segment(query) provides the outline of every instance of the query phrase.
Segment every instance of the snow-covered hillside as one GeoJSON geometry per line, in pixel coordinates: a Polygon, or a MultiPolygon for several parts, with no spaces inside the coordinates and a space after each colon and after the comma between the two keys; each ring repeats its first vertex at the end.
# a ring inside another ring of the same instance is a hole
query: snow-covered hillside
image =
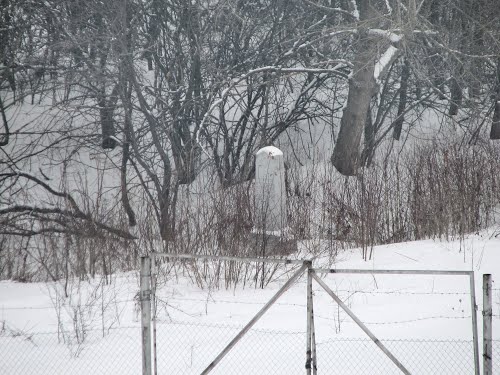
{"type": "MultiPolygon", "coordinates": [[[[136,273],[113,275],[110,285],[99,279],[83,282],[39,283],[23,284],[10,281],[0,282],[0,374],[105,374],[141,373],[140,318],[137,300],[138,282],[136,273]],[[64,297],[64,288],[68,290],[68,297],[64,297]]],[[[473,374],[473,359],[471,307],[469,280],[466,276],[386,275],[358,275],[334,274],[323,279],[356,315],[413,374],[473,374]]],[[[211,287],[202,289],[194,285],[189,267],[159,277],[157,296],[157,333],[158,373],[200,373],[295,271],[290,267],[276,271],[274,280],[264,289],[238,285],[229,289],[211,287]]],[[[375,247],[372,261],[362,261],[357,249],[339,254],[333,266],[340,269],[473,270],[475,277],[480,341],[482,325],[482,273],[493,274],[493,339],[500,340],[500,250],[500,240],[492,229],[452,242],[426,240],[375,247]]],[[[287,373],[303,374],[306,355],[306,277],[302,278],[281,297],[213,372],[222,374],[287,373]]],[[[400,372],[317,284],[313,282],[318,368],[319,373],[360,374],[396,374],[400,372]]],[[[493,341],[494,372],[500,371],[500,341],[493,341]]],[[[314,267],[320,268],[327,265],[329,259],[319,257],[314,260],[314,267]]]]}

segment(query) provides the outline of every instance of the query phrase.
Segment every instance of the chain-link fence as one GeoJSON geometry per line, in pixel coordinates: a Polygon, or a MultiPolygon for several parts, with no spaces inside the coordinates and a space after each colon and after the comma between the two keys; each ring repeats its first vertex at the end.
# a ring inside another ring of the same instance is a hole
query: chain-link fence
{"type": "Polygon", "coordinates": [[[492,343],[492,358],[493,370],[493,374],[500,374],[500,340],[493,340],[492,343]]]}
{"type": "MultiPolygon", "coordinates": [[[[271,330],[251,329],[243,338],[213,370],[213,374],[303,374],[305,359],[305,332],[296,332],[271,330]]],[[[157,342],[158,374],[166,373],[173,374],[200,374],[216,357],[222,350],[240,331],[242,327],[223,325],[180,323],[174,324],[157,324],[157,342]]]]}
{"type": "MultiPolygon", "coordinates": [[[[242,327],[206,324],[211,318],[196,320],[192,323],[174,323],[158,322],[156,335],[157,339],[157,351],[156,364],[159,375],[165,371],[175,374],[198,374],[209,368],[220,353],[227,353],[213,369],[215,374],[305,374],[308,334],[316,334],[317,369],[319,373],[346,374],[400,374],[402,366],[413,374],[473,374],[478,360],[477,341],[456,339],[442,340],[436,331],[435,320],[447,320],[445,332],[463,331],[465,326],[470,333],[470,320],[474,326],[476,316],[471,302],[474,298],[466,288],[470,287],[471,272],[453,271],[341,270],[333,273],[356,274],[356,282],[363,277],[373,279],[373,272],[381,275],[376,281],[376,290],[366,290],[354,284],[353,290],[339,290],[337,280],[329,283],[334,285],[335,293],[316,273],[331,273],[330,270],[308,270],[321,288],[309,281],[307,285],[310,301],[314,300],[314,309],[308,309],[303,291],[290,293],[286,300],[278,303],[271,299],[259,312],[247,315],[259,320],[228,353],[225,349],[242,327]],[[398,274],[417,274],[425,276],[460,277],[460,284],[449,290],[424,289],[395,288],[389,279],[398,274]],[[390,311],[381,309],[397,300],[414,302],[416,297],[427,300],[414,311],[408,311],[401,320],[401,311],[393,307],[390,311]],[[418,334],[417,325],[421,330],[433,329],[433,339],[412,339],[411,333],[418,334]],[[387,350],[383,352],[368,336],[377,337],[387,350]],[[393,332],[399,339],[383,339],[383,332],[393,332]],[[310,324],[313,318],[315,327],[306,333],[306,315],[310,324]],[[397,332],[391,327],[412,324],[410,328],[397,332]],[[358,325],[354,328],[340,330],[340,326],[351,323],[358,325]],[[360,303],[354,303],[354,297],[359,295],[365,308],[359,309],[360,303]],[[381,324],[392,328],[382,330],[377,329],[381,324]],[[356,335],[356,330],[360,331],[357,338],[345,338],[350,335],[356,335]],[[353,313],[346,304],[357,307],[353,313]],[[437,306],[430,301],[437,300],[442,303],[437,306]],[[380,314],[384,314],[383,319],[376,319],[380,314]],[[276,327],[287,327],[279,332],[276,327]],[[267,310],[271,302],[273,309],[267,310]],[[397,360],[402,364],[397,367],[397,360]]],[[[246,305],[253,305],[256,301],[246,301],[241,297],[237,300],[217,299],[216,316],[229,316],[220,305],[240,305],[234,312],[246,305]]],[[[169,295],[163,291],[169,300],[181,304],[183,298],[191,303],[204,303],[206,313],[212,297],[200,300],[192,296],[169,295]]],[[[305,288],[298,280],[289,290],[305,288]]],[[[159,297],[158,301],[168,306],[168,302],[159,297]]]]}
{"type": "MultiPolygon", "coordinates": [[[[73,335],[58,333],[40,333],[28,334],[4,331],[0,334],[0,374],[68,374],[72,375],[87,374],[141,374],[141,346],[140,327],[124,327],[105,331],[95,330],[86,332],[84,340],[73,335]]],[[[157,323],[157,374],[200,374],[240,330],[240,326],[195,323],[191,322],[157,323]]],[[[306,333],[301,331],[286,331],[259,329],[251,329],[244,337],[214,369],[213,374],[305,374],[306,333]]],[[[397,357],[412,374],[474,374],[472,341],[452,340],[406,340],[381,340],[386,347],[397,357]]],[[[317,342],[317,358],[318,374],[397,374],[401,373],[371,340],[362,338],[332,338],[317,342]]],[[[500,340],[493,340],[493,374],[500,373],[500,340]]]]}
{"type": "MultiPolygon", "coordinates": [[[[271,325],[267,322],[266,329],[251,329],[231,350],[214,369],[212,373],[219,374],[305,374],[307,332],[301,321],[287,326],[296,327],[297,331],[268,329],[271,325]]],[[[156,334],[157,340],[157,365],[158,374],[199,374],[210,365],[227,344],[241,331],[241,326],[204,323],[199,321],[183,322],[174,322],[158,321],[156,334]]],[[[317,370],[321,374],[401,374],[400,370],[371,340],[365,337],[347,338],[331,331],[332,318],[315,311],[314,315],[318,318],[316,329],[317,336],[316,348],[317,370]]],[[[380,339],[384,346],[413,374],[474,374],[474,345],[472,340],[449,339],[406,339],[380,339]]],[[[394,295],[416,295],[428,298],[457,298],[460,303],[469,293],[460,291],[389,291],[377,289],[376,291],[356,291],[357,294],[374,294],[378,296],[394,295]]],[[[406,319],[407,323],[417,323],[428,320],[447,320],[447,325],[458,326],[472,317],[461,307],[458,315],[441,315],[422,318],[406,319]]],[[[290,309],[301,309],[300,315],[305,314],[306,302],[280,302],[276,303],[282,310],[284,319],[291,318],[286,311],[290,309]]],[[[492,344],[493,358],[493,374],[500,373],[500,340],[494,340],[492,344]]],[[[249,306],[262,303],[240,300],[230,300],[218,299],[217,304],[249,306]]],[[[370,321],[370,326],[398,324],[402,322],[386,321],[382,323],[370,321]]],[[[178,297],[178,300],[186,299],[190,302],[209,302],[191,297],[178,297]]],[[[316,290],[315,298],[320,299],[320,290],[316,290]]],[[[346,291],[348,295],[353,295],[353,291],[346,291]]]]}
{"type": "MultiPolygon", "coordinates": [[[[76,329],[72,332],[34,333],[8,328],[0,323],[0,374],[72,375],[89,374],[95,375],[104,374],[140,374],[142,369],[141,328],[135,320],[132,327],[118,327],[110,329],[76,329]]],[[[296,293],[284,301],[276,302],[272,316],[265,315],[260,325],[253,326],[212,371],[215,374],[305,374],[307,335],[305,331],[306,303],[302,294],[296,293]],[[287,322],[280,326],[280,319],[287,322]]],[[[158,298],[162,320],[156,320],[156,362],[157,374],[200,374],[240,331],[247,318],[235,319],[235,325],[210,323],[218,320],[205,314],[188,314],[184,310],[181,315],[189,315],[191,320],[182,322],[171,311],[167,314],[165,308],[178,306],[185,307],[186,303],[203,305],[206,313],[209,299],[193,295],[174,295],[168,295],[168,301],[158,298]]],[[[317,365],[319,374],[397,374],[401,373],[386,355],[370,340],[363,336],[347,338],[352,332],[340,331],[340,322],[347,324],[340,315],[335,315],[329,306],[334,304],[321,304],[322,293],[319,288],[315,292],[315,321],[317,365]]],[[[411,339],[411,334],[405,339],[384,339],[384,334],[380,339],[384,346],[413,374],[474,374],[473,341],[463,340],[411,339]]],[[[340,295],[362,295],[365,302],[370,294],[378,296],[411,294],[420,296],[441,298],[458,296],[460,303],[464,292],[439,292],[389,291],[378,289],[374,291],[336,290],[340,295]]],[[[218,318],[230,315],[219,312],[230,310],[229,306],[238,306],[232,310],[237,316],[243,310],[255,311],[267,301],[263,298],[246,300],[241,297],[230,299],[227,295],[216,300],[219,307],[218,318]]],[[[500,339],[492,342],[493,374],[500,374],[500,339]]],[[[417,323],[423,318],[395,322],[386,319],[364,322],[371,327],[386,325],[417,323]]],[[[448,323],[456,321],[458,317],[448,312],[448,316],[424,317],[431,320],[447,319],[448,323]]],[[[471,319],[467,312],[462,309],[459,313],[460,322],[471,319]]],[[[499,322],[497,314],[493,314],[494,325],[499,322]]],[[[298,281],[298,288],[306,287],[298,281]]]]}
{"type": "Polygon", "coordinates": [[[96,375],[105,374],[136,375],[141,373],[141,338],[140,327],[121,327],[117,329],[112,329],[104,331],[96,330],[81,332],[77,335],[63,332],[37,333],[26,333],[4,329],[0,333],[0,374],[47,375],[96,375]]]}
{"type": "MultiPolygon", "coordinates": [[[[413,374],[474,374],[474,368],[473,345],[472,341],[450,340],[417,340],[406,339],[402,340],[380,340],[402,364],[413,374]]],[[[332,339],[318,344],[318,367],[324,373],[351,374],[401,374],[400,370],[390,361],[370,339],[332,339]]]]}
{"type": "MultiPolygon", "coordinates": [[[[304,374],[306,357],[306,332],[298,332],[256,329],[251,329],[244,337],[214,369],[213,374],[304,374]]],[[[216,357],[232,338],[236,336],[241,328],[233,326],[192,323],[160,323],[157,327],[157,358],[158,374],[200,374],[216,357]]],[[[380,340],[395,355],[412,374],[474,374],[473,342],[462,340],[380,340]]],[[[331,338],[317,343],[317,366],[319,374],[401,374],[400,370],[381,351],[371,340],[363,338],[331,338]]],[[[500,363],[494,365],[494,373],[500,373],[500,363]]],[[[500,342],[496,340],[494,350],[500,350],[500,342]]]]}

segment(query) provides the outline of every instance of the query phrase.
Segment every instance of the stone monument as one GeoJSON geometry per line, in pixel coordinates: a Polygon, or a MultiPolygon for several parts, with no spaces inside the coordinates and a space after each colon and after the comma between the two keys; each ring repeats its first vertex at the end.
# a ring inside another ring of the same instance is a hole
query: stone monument
{"type": "Polygon", "coordinates": [[[255,224],[258,231],[282,237],[282,232],[286,227],[286,200],[285,173],[283,152],[274,146],[268,146],[259,150],[256,155],[255,194],[255,224]]]}

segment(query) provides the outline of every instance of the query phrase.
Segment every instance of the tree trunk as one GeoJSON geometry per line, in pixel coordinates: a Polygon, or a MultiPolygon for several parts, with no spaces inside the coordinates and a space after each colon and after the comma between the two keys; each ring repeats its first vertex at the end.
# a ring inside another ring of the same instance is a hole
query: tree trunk
{"type": "Polygon", "coordinates": [[[366,167],[369,167],[373,159],[375,148],[375,131],[370,107],[368,110],[366,116],[364,134],[364,147],[363,151],[361,155],[362,165],[366,167]]]}
{"type": "Polygon", "coordinates": [[[450,81],[450,88],[451,100],[449,110],[449,115],[452,116],[457,115],[462,102],[463,95],[462,93],[462,89],[458,81],[455,77],[452,77],[450,81]]]}
{"type": "Polygon", "coordinates": [[[132,126],[130,109],[125,107],[125,118],[124,125],[125,141],[123,145],[123,149],[121,169],[121,199],[123,207],[127,215],[129,222],[129,226],[136,226],[137,224],[135,213],[131,205],[128,193],[127,174],[127,164],[129,160],[130,156],[130,147],[131,137],[130,135],[132,126]]]}
{"type": "Polygon", "coordinates": [[[360,157],[360,144],[362,132],[365,125],[366,117],[373,91],[375,86],[374,75],[375,60],[376,54],[373,47],[373,42],[367,37],[366,32],[361,33],[360,29],[361,39],[357,47],[352,77],[349,82],[349,91],[346,106],[342,115],[340,130],[331,160],[333,164],[340,173],[347,176],[351,176],[356,174],[360,157]]]}
{"type": "Polygon", "coordinates": [[[397,117],[394,123],[393,138],[399,142],[402,130],[402,126],[404,122],[404,114],[406,110],[407,100],[408,81],[410,74],[410,70],[409,63],[407,59],[405,59],[401,74],[401,79],[399,97],[399,101],[398,108],[397,117]]]}
{"type": "Polygon", "coordinates": [[[496,92],[494,96],[494,110],[490,134],[490,139],[495,140],[500,138],[500,58],[497,62],[496,92]]]}
{"type": "Polygon", "coordinates": [[[2,120],[3,125],[4,133],[0,133],[0,147],[2,147],[6,146],[9,142],[9,136],[10,134],[8,122],[6,115],[6,112],[1,97],[0,98],[0,112],[2,120]]]}

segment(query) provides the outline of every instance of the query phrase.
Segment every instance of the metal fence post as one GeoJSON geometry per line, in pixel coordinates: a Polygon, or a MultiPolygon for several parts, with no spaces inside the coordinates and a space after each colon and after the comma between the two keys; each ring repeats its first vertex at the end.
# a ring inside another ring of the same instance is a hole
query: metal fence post
{"type": "Polygon", "coordinates": [[[311,375],[312,361],[312,319],[313,315],[312,294],[312,281],[311,266],[309,263],[307,271],[307,318],[306,329],[307,333],[306,334],[307,338],[306,347],[306,362],[305,366],[306,370],[306,375],[311,375]]]}
{"type": "Polygon", "coordinates": [[[314,314],[314,309],[313,312],[312,319],[311,323],[312,337],[311,336],[312,344],[312,361],[313,371],[313,375],[317,375],[317,360],[316,341],[315,333],[314,314]]]}
{"type": "Polygon", "coordinates": [[[483,277],[483,375],[493,375],[492,358],[492,290],[492,283],[491,274],[484,274],[483,277]]]}
{"type": "Polygon", "coordinates": [[[152,351],[153,359],[153,374],[157,375],[157,335],[156,316],[157,312],[156,297],[157,272],[156,258],[154,252],[151,256],[151,284],[152,282],[151,289],[152,293],[151,294],[152,318],[153,340],[153,347],[152,351]]]}
{"type": "Polygon", "coordinates": [[[477,312],[477,308],[475,293],[475,283],[474,272],[470,271],[469,275],[470,283],[471,310],[472,320],[473,338],[474,360],[475,375],[480,375],[480,365],[479,352],[478,335],[477,312]]]}
{"type": "Polygon", "coordinates": [[[308,271],[308,296],[310,296],[310,305],[309,328],[310,332],[311,352],[310,360],[312,368],[312,374],[315,375],[317,374],[317,362],[316,339],[315,335],[314,312],[314,304],[312,284],[312,263],[310,261],[308,271]]]}
{"type": "Polygon", "coordinates": [[[140,284],[141,317],[142,348],[142,375],[151,375],[151,288],[151,262],[149,256],[142,256],[141,259],[140,284]]]}

